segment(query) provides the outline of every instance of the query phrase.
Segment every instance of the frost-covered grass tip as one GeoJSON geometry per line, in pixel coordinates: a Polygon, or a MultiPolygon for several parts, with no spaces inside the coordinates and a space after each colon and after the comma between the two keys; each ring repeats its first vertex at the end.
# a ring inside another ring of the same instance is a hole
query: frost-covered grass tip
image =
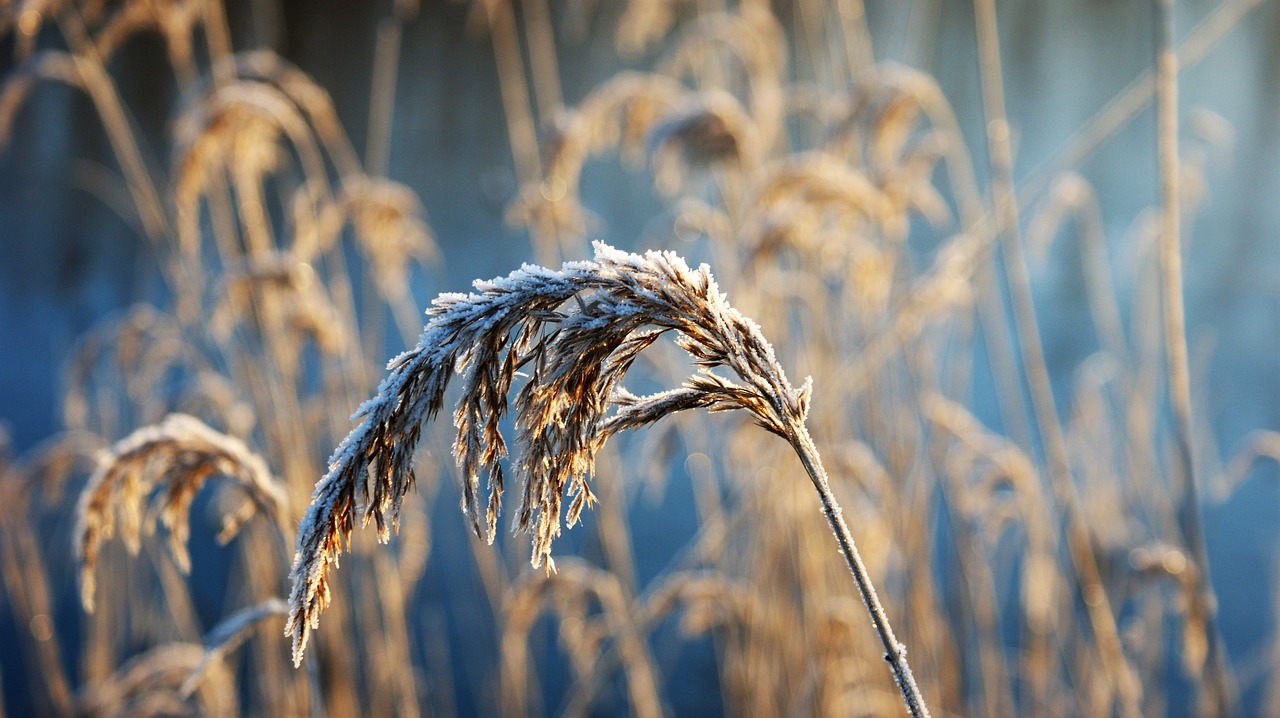
{"type": "Polygon", "coordinates": [[[549,549],[561,530],[562,498],[570,499],[564,518],[571,527],[594,498],[587,480],[593,475],[595,455],[610,436],[685,409],[747,410],[758,424],[792,444],[822,497],[824,508],[884,641],[888,658],[914,715],[925,715],[901,647],[892,634],[830,490],[816,450],[804,424],[813,385],[792,386],[756,324],[728,304],[705,265],[692,269],[673,252],[626,253],[596,242],[594,260],[566,263],[559,271],[527,264],[502,279],[475,282],[475,293],[440,295],[428,312],[429,319],[416,347],[392,359],[375,396],[360,406],[352,418],[360,422],[335,450],[298,530],[286,635],[292,635],[294,664],[300,664],[310,634],[330,600],[328,576],[359,517],[361,527],[374,520],[382,541],[397,527],[401,501],[414,482],[412,463],[422,426],[439,413],[451,377],[461,375],[461,394],[454,408],[455,439],[452,447],[463,485],[462,505],[477,536],[492,542],[505,486],[503,466],[508,446],[499,429],[518,370],[528,376],[514,398],[518,453],[511,465],[523,488],[514,528],[532,533],[532,564],[553,566],[549,549]],[[667,331],[691,356],[698,371],[676,389],[638,397],[618,384],[639,354],[667,331]],[[481,509],[480,475],[486,476],[489,497],[481,509]],[[733,378],[713,371],[726,368],[733,378]]]}

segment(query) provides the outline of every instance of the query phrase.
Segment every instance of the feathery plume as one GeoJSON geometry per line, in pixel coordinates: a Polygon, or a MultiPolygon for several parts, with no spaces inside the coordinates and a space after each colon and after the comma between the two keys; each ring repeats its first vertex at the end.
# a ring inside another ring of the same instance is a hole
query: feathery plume
{"type": "Polygon", "coordinates": [[[257,510],[284,527],[287,501],[284,489],[272,476],[265,462],[240,440],[218,432],[192,416],[172,413],[157,425],[140,428],[101,454],[96,470],[81,493],[77,506],[75,534],[80,565],[81,599],[86,611],[94,611],[95,567],[102,542],[114,534],[118,517],[123,540],[133,553],[138,550],[142,529],[141,503],[154,492],[153,504],[169,534],[169,548],[180,569],[189,571],[190,561],[185,545],[189,533],[188,512],[193,497],[208,478],[216,474],[230,477],[247,493],[257,510]]]}
{"type": "Polygon", "coordinates": [[[561,531],[562,498],[571,497],[564,517],[570,526],[595,499],[586,480],[594,473],[594,455],[611,435],[686,409],[747,409],[758,424],[783,437],[803,423],[811,385],[793,388],[756,324],[729,306],[705,266],[691,269],[673,253],[627,254],[597,242],[595,260],[568,263],[559,271],[528,265],[502,279],[477,282],[475,294],[445,294],[436,300],[418,347],[393,359],[376,396],[356,410],[360,423],[337,448],[299,528],[288,633],[295,637],[295,660],[300,661],[308,636],[329,600],[327,575],[360,515],[361,526],[374,519],[382,541],[397,527],[400,503],[414,482],[412,459],[422,426],[442,409],[446,387],[455,372],[462,374],[462,391],[453,415],[457,433],[453,448],[463,482],[463,507],[477,536],[492,541],[505,485],[502,462],[509,451],[499,428],[518,369],[531,372],[515,401],[517,431],[522,448],[513,465],[524,486],[514,527],[534,534],[532,562],[537,567],[550,557],[551,542],[561,531]],[[617,386],[637,356],[665,332],[675,330],[678,344],[692,355],[699,371],[681,387],[642,398],[617,386]],[[482,509],[480,475],[488,478],[489,496],[482,509]],[[740,384],[711,371],[721,365],[733,372],[740,384]]]}

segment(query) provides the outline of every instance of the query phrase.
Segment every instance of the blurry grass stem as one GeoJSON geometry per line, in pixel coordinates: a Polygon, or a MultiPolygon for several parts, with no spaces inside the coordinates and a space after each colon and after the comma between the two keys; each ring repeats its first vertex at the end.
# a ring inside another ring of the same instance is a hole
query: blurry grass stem
{"type": "Polygon", "coordinates": [[[1198,477],[1193,438],[1190,379],[1183,296],[1180,213],[1181,209],[1178,130],[1178,59],[1174,47],[1173,0],[1155,0],[1157,132],[1160,197],[1160,218],[1158,246],[1162,315],[1167,366],[1168,399],[1173,417],[1177,454],[1172,473],[1177,499],[1178,522],[1186,544],[1198,567],[1196,584],[1188,598],[1196,609],[1190,612],[1204,617],[1203,636],[1184,630],[1183,660],[1185,669],[1201,685],[1200,710],[1203,715],[1226,716],[1231,714],[1232,694],[1215,623],[1216,603],[1209,578],[1209,568],[1200,513],[1198,477]]]}

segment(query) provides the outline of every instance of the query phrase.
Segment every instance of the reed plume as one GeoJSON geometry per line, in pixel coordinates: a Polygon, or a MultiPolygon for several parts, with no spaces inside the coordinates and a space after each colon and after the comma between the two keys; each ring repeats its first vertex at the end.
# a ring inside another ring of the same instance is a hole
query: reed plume
{"type": "MultiPolygon", "coordinates": [[[[141,503],[154,492],[153,505],[168,532],[171,553],[181,570],[188,572],[191,564],[185,545],[189,532],[188,511],[194,496],[210,476],[223,475],[232,479],[244,490],[258,512],[268,516],[279,526],[285,526],[287,499],[283,488],[272,476],[265,462],[241,441],[217,431],[190,415],[172,414],[159,424],[140,428],[101,454],[96,470],[81,493],[77,506],[75,533],[80,564],[81,599],[86,611],[94,611],[95,569],[102,542],[114,534],[118,517],[123,538],[130,550],[136,553],[142,532],[141,503]]],[[[238,526],[224,526],[220,537],[230,538],[238,526]]],[[[244,521],[240,511],[228,516],[232,522],[244,521]]]]}
{"type": "Polygon", "coordinates": [[[758,425],[788,441],[804,464],[872,616],[897,681],[913,715],[928,715],[904,655],[874,592],[804,423],[812,390],[811,380],[793,388],[758,326],[729,305],[704,264],[695,270],[672,252],[626,253],[596,242],[594,260],[566,263],[559,271],[527,264],[505,278],[475,282],[476,293],[443,295],[435,300],[417,347],[392,359],[376,395],[355,411],[360,422],[334,452],[299,527],[286,634],[294,637],[294,663],[299,666],[310,634],[330,600],[328,576],[359,517],[361,527],[374,519],[383,542],[398,524],[401,501],[414,482],[412,460],[422,426],[440,411],[451,375],[462,373],[462,389],[453,414],[457,435],[452,448],[463,482],[463,506],[477,536],[491,541],[505,486],[502,464],[508,448],[499,428],[518,369],[527,368],[529,377],[515,398],[515,423],[521,448],[513,468],[524,484],[514,528],[533,534],[532,565],[554,568],[550,546],[561,530],[562,497],[571,498],[564,518],[571,527],[594,500],[588,480],[594,473],[594,457],[610,436],[687,409],[747,410],[758,425]],[[677,344],[689,353],[698,371],[678,388],[646,396],[633,395],[618,384],[639,354],[667,331],[675,331],[677,344]],[[489,491],[483,519],[479,481],[486,474],[489,491]],[[718,366],[730,370],[735,380],[712,371],[718,366]]]}

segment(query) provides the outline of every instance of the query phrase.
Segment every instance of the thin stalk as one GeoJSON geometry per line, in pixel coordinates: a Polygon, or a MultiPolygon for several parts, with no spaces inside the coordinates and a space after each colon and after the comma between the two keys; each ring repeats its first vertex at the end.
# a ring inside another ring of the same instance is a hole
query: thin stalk
{"type": "Polygon", "coordinates": [[[498,72],[499,85],[518,184],[539,178],[541,174],[535,124],[533,119],[514,13],[510,3],[500,1],[486,15],[498,72]]]}
{"type": "Polygon", "coordinates": [[[320,671],[319,660],[308,661],[305,669],[307,676],[307,683],[309,695],[310,718],[325,718],[325,703],[323,685],[320,671]]]}
{"type": "Polygon", "coordinates": [[[793,13],[797,44],[802,44],[806,53],[802,56],[797,49],[797,58],[803,57],[807,62],[809,71],[816,82],[832,86],[838,86],[842,83],[828,76],[835,72],[840,65],[824,61],[821,48],[826,41],[823,31],[823,19],[815,15],[825,11],[825,7],[816,7],[814,2],[799,2],[794,5],[793,13]],[[825,66],[828,77],[819,76],[825,66]]]}
{"type": "Polygon", "coordinates": [[[371,84],[370,107],[366,140],[365,165],[372,176],[386,177],[388,172],[398,64],[402,34],[402,26],[399,16],[393,15],[379,22],[373,62],[373,78],[371,84]]]}
{"type": "Polygon", "coordinates": [[[221,61],[234,53],[225,7],[220,0],[211,0],[201,4],[201,12],[214,83],[222,85],[233,79],[233,69],[231,65],[221,61]]]}
{"type": "Polygon", "coordinates": [[[60,26],[71,50],[78,84],[93,102],[125,179],[126,184],[149,240],[161,246],[171,231],[158,190],[151,177],[122,102],[101,58],[90,40],[78,11],[71,10],[58,15],[60,26]]]}
{"type": "MultiPolygon", "coordinates": [[[[517,187],[542,180],[542,168],[530,95],[514,11],[510,2],[498,2],[485,13],[498,72],[499,86],[512,154],[517,187]]],[[[560,242],[555,228],[535,225],[529,227],[536,261],[550,265],[560,254],[560,242]]]]}
{"type": "Polygon", "coordinates": [[[1183,298],[1180,232],[1180,192],[1177,103],[1178,99],[1178,60],[1173,43],[1173,0],[1155,0],[1157,37],[1156,54],[1157,143],[1160,192],[1160,224],[1158,249],[1164,342],[1167,363],[1168,399],[1174,422],[1177,456],[1172,474],[1178,497],[1178,519],[1185,543],[1195,559],[1198,569],[1189,599],[1199,605],[1196,612],[1204,616],[1205,654],[1188,658],[1189,667],[1208,669],[1200,678],[1203,690],[1200,699],[1200,708],[1203,715],[1227,716],[1231,710],[1231,690],[1216,629],[1216,602],[1211,585],[1198,498],[1198,481],[1194,449],[1189,367],[1183,298]],[[1207,665],[1194,665],[1206,660],[1207,665]]]}
{"type": "Polygon", "coordinates": [[[898,641],[853,539],[840,507],[831,490],[827,475],[817,450],[806,428],[802,425],[793,428],[789,439],[818,493],[823,506],[823,512],[839,543],[841,552],[847,563],[885,651],[884,658],[889,663],[895,682],[902,694],[909,712],[915,718],[926,718],[930,715],[907,661],[905,645],[898,641]]]}
{"type": "Polygon", "coordinates": [[[551,15],[546,0],[524,0],[523,5],[525,38],[530,58],[530,67],[537,111],[541,121],[548,121],[563,104],[554,34],[551,15]]]}
{"type": "Polygon", "coordinates": [[[868,27],[864,2],[860,0],[837,0],[836,6],[839,14],[840,23],[846,31],[840,33],[844,42],[846,59],[853,78],[860,78],[873,69],[875,63],[871,35],[868,27]]]}
{"type": "Polygon", "coordinates": [[[1071,472],[1071,463],[1053,394],[1043,350],[1031,291],[1029,273],[1018,226],[1018,206],[1012,178],[1013,163],[1008,124],[1004,106],[996,15],[994,0],[977,0],[974,6],[984,113],[986,122],[996,233],[1000,240],[1023,367],[1030,392],[1036,427],[1046,456],[1047,474],[1055,498],[1066,512],[1068,549],[1079,578],[1079,587],[1094,634],[1098,656],[1106,668],[1114,695],[1118,698],[1122,715],[1140,717],[1142,688],[1123,651],[1114,614],[1101,575],[1071,472]]]}
{"type": "MultiPolygon", "coordinates": [[[[8,596],[9,610],[19,628],[33,625],[42,616],[47,622],[54,615],[44,562],[33,542],[34,532],[23,525],[15,530],[4,530],[0,535],[0,559],[3,563],[2,575],[8,596]]],[[[41,636],[30,629],[22,637],[23,648],[35,657],[28,664],[33,671],[38,667],[42,691],[36,691],[38,705],[44,710],[64,715],[70,712],[73,702],[72,693],[62,664],[56,632],[41,636]]]]}

